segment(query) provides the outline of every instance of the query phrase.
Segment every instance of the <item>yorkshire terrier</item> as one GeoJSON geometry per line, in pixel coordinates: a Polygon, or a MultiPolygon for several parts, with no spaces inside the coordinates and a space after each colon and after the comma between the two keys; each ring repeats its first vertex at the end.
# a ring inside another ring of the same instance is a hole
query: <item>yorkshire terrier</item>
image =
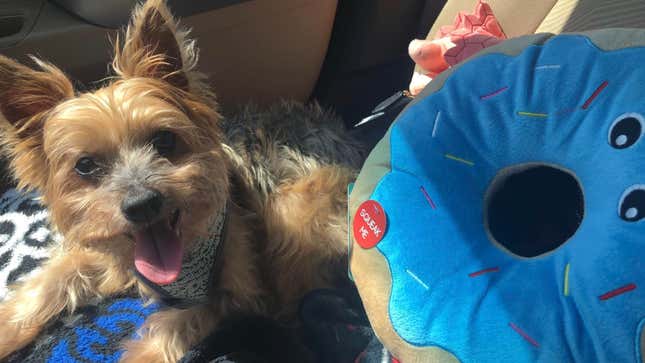
{"type": "Polygon", "coordinates": [[[255,313],[293,321],[296,303],[308,290],[331,285],[345,270],[341,267],[346,256],[346,190],[362,157],[359,145],[342,132],[340,120],[317,107],[285,103],[263,114],[250,109],[233,119],[222,118],[204,77],[195,70],[198,52],[186,32],[179,29],[163,0],[150,0],[136,8],[126,32],[115,41],[114,77],[94,92],[78,93],[61,69],[34,58],[38,69],[32,69],[0,55],[0,110],[3,117],[2,142],[19,187],[39,191],[50,212],[50,222],[62,238],[38,274],[14,287],[6,300],[0,304],[0,360],[30,343],[52,319],[75,310],[89,300],[137,290],[144,297],[165,302],[167,307],[149,317],[140,330],[140,339],[125,342],[122,362],[174,362],[232,313],[255,313]]]}

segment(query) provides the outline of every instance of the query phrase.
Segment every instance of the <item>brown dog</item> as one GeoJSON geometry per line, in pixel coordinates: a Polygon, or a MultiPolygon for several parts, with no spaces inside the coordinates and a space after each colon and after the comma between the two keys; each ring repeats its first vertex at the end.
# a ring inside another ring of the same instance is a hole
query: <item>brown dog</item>
{"type": "Polygon", "coordinates": [[[93,92],[77,94],[68,78],[55,67],[37,60],[37,71],[0,56],[0,109],[6,121],[2,138],[20,187],[39,190],[49,208],[51,221],[63,239],[39,274],[15,288],[0,308],[0,359],[30,343],[51,319],[74,310],[89,299],[138,289],[144,296],[183,304],[182,309],[170,307],[151,316],[142,327],[142,339],[127,342],[123,362],[174,362],[215,327],[220,319],[234,312],[252,312],[290,318],[295,303],[307,290],[327,284],[345,270],[334,268],[346,255],[345,189],[354,176],[353,169],[339,165],[344,159],[355,166],[361,158],[357,145],[340,133],[340,122],[318,108],[285,104],[265,114],[246,114],[237,119],[221,120],[212,95],[194,70],[197,58],[195,46],[177,26],[162,0],[150,0],[136,10],[122,42],[117,41],[113,67],[117,76],[109,84],[93,92]]]}

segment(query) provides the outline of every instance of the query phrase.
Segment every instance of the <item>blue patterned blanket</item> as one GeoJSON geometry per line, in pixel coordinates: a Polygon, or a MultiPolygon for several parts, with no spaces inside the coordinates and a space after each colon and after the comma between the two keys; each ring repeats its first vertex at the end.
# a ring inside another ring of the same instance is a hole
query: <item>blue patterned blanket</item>
{"type": "MultiPolygon", "coordinates": [[[[302,336],[295,338],[293,332],[269,319],[253,316],[233,317],[182,358],[181,363],[216,362],[302,362],[303,348],[301,338],[317,362],[326,363],[361,362],[391,362],[389,355],[374,336],[356,292],[350,287],[350,291],[340,290],[326,290],[312,293],[302,302],[301,313],[302,331],[297,334],[302,336]]],[[[34,343],[10,357],[8,363],[36,362],[59,363],[82,363],[117,362],[122,353],[120,345],[123,340],[135,337],[137,329],[148,316],[160,308],[157,304],[144,306],[139,298],[132,296],[118,296],[106,300],[94,301],[80,308],[71,316],[64,316],[51,324],[34,343]]],[[[48,256],[48,246],[57,240],[48,227],[46,210],[38,201],[37,194],[22,194],[10,187],[0,194],[0,302],[7,295],[7,285],[29,277],[48,256]]]]}
{"type": "MultiPolygon", "coordinates": [[[[155,304],[143,306],[140,298],[121,296],[107,300],[96,301],[78,309],[73,315],[64,317],[50,325],[33,344],[9,358],[9,362],[117,362],[121,354],[119,343],[125,339],[134,335],[137,328],[143,323],[147,316],[156,311],[159,307],[155,304]]],[[[48,246],[57,239],[50,231],[47,221],[48,212],[38,201],[37,195],[33,193],[23,194],[10,187],[0,196],[0,301],[7,295],[7,285],[29,277],[48,256],[48,246]]]]}

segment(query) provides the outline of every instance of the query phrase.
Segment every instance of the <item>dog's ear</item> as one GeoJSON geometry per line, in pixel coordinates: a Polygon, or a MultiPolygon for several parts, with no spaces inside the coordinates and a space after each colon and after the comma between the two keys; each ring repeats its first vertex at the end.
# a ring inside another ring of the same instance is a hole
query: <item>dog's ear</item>
{"type": "Polygon", "coordinates": [[[73,85],[63,72],[54,66],[36,59],[32,58],[40,70],[32,69],[6,57],[0,55],[0,110],[5,119],[18,130],[25,132],[34,128],[33,121],[43,113],[48,111],[67,98],[74,96],[73,85]]]}
{"type": "Polygon", "coordinates": [[[122,44],[118,39],[115,43],[115,57],[113,61],[113,67],[118,76],[124,78],[145,77],[163,80],[176,87],[188,91],[189,89],[189,73],[192,69],[196,60],[194,42],[185,39],[186,32],[177,30],[177,24],[166,5],[164,0],[148,0],[134,10],[131,21],[127,28],[122,44]]]}
{"type": "Polygon", "coordinates": [[[62,71],[50,64],[32,58],[39,69],[33,69],[0,55],[0,111],[6,122],[2,126],[2,142],[5,146],[4,151],[8,153],[15,173],[21,187],[39,188],[44,185],[46,174],[46,161],[42,146],[43,142],[43,126],[47,113],[64,100],[74,96],[74,90],[71,82],[62,71]]]}

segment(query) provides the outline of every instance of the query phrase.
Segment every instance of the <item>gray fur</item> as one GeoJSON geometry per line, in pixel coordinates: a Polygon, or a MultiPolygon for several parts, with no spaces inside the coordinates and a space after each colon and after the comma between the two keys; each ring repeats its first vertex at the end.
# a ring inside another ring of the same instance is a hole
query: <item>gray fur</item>
{"type": "Polygon", "coordinates": [[[110,190],[124,192],[134,188],[145,186],[152,187],[159,183],[157,179],[163,176],[171,165],[165,159],[157,157],[156,152],[149,146],[144,146],[133,148],[125,148],[120,151],[118,159],[113,166],[110,174],[104,183],[110,190]]]}
{"type": "Polygon", "coordinates": [[[365,151],[362,145],[350,137],[341,119],[329,110],[325,110],[316,103],[306,105],[295,102],[283,101],[264,110],[252,105],[246,107],[240,112],[225,118],[222,125],[226,140],[245,172],[247,178],[251,179],[257,189],[265,196],[274,191],[275,187],[290,179],[294,179],[307,174],[319,165],[342,165],[358,171],[364,160],[365,151]]]}

